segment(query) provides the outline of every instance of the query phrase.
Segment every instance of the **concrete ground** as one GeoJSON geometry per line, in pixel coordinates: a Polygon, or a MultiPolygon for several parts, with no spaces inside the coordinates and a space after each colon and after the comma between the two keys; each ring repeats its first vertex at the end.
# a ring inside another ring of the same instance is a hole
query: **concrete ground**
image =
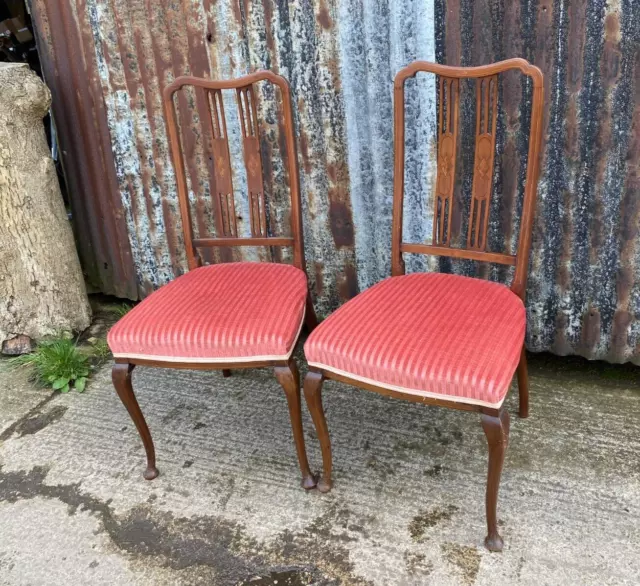
{"type": "MultiPolygon", "coordinates": [[[[531,356],[531,418],[517,419],[517,392],[507,400],[512,416],[511,440],[502,481],[499,508],[505,551],[494,555],[485,550],[484,492],[487,451],[478,416],[399,401],[328,382],[324,394],[335,459],[335,489],[327,495],[301,490],[284,396],[270,370],[244,371],[224,380],[222,374],[137,368],[133,383],[155,440],[161,476],[152,482],[143,481],[144,453],[136,431],[111,386],[109,365],[99,370],[83,394],[54,395],[31,386],[21,375],[0,370],[0,585],[154,585],[175,584],[303,586],[318,585],[625,584],[640,584],[640,369],[543,356],[531,356]]],[[[316,469],[321,463],[316,436],[304,411],[310,461],[316,469]]]]}

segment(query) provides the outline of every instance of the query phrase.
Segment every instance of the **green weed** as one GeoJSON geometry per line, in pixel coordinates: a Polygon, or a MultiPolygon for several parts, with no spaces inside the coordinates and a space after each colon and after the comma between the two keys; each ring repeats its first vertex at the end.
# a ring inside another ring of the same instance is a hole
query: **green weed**
{"type": "Polygon", "coordinates": [[[98,365],[101,365],[107,362],[111,357],[111,352],[107,343],[106,339],[98,339],[93,345],[91,349],[91,356],[94,358],[98,365]]]}
{"type": "Polygon", "coordinates": [[[118,305],[111,308],[110,309],[111,312],[116,315],[118,319],[123,317],[134,307],[131,305],[126,303],[122,303],[118,305]]]}
{"type": "Polygon", "coordinates": [[[84,391],[90,370],[87,356],[79,351],[74,341],[67,339],[62,338],[39,343],[34,352],[12,358],[9,362],[11,366],[29,369],[29,376],[31,380],[43,386],[50,387],[63,393],[68,392],[72,387],[79,392],[84,391]]]}

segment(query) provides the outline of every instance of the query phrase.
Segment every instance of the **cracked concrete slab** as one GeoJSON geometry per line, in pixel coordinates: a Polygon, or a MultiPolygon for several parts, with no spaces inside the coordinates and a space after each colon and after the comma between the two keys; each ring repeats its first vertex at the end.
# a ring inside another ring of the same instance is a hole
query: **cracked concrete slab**
{"type": "Polygon", "coordinates": [[[0,435],[10,426],[15,425],[24,417],[25,413],[31,409],[36,409],[41,404],[45,404],[54,397],[51,393],[36,387],[28,380],[27,372],[23,369],[9,368],[9,359],[0,356],[0,435]]]}
{"type": "MultiPolygon", "coordinates": [[[[225,379],[217,373],[136,368],[133,384],[154,437],[161,475],[150,483],[142,479],[145,457],[136,430],[111,387],[109,367],[99,370],[83,394],[52,395],[12,381],[14,373],[0,372],[2,405],[10,405],[0,420],[0,584],[130,584],[297,585],[612,584],[637,584],[640,573],[640,371],[635,367],[619,367],[544,356],[531,356],[531,417],[518,420],[516,392],[507,401],[514,416],[498,508],[505,547],[503,554],[492,554],[483,549],[486,444],[477,416],[398,401],[328,382],[324,396],[334,451],[336,488],[327,495],[301,490],[284,395],[269,370],[243,371],[225,379]]],[[[305,411],[305,429],[310,460],[317,469],[321,463],[316,436],[305,411]]]]}

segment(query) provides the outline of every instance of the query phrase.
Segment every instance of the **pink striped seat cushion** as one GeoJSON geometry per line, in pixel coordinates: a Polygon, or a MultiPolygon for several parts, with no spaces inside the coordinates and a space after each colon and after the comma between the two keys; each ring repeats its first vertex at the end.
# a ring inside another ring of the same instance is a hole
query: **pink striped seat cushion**
{"type": "Polygon", "coordinates": [[[524,340],[526,320],[523,302],[505,286],[482,280],[447,274],[429,273],[388,278],[349,301],[323,322],[309,337],[304,348],[309,365],[401,392],[499,408],[503,401],[518,363],[524,340]]]}
{"type": "Polygon", "coordinates": [[[110,331],[107,340],[114,356],[188,362],[230,362],[288,358],[293,350],[304,318],[307,289],[306,274],[293,266],[283,264],[242,262],[205,266],[191,271],[160,288],[126,314],[110,331]]]}

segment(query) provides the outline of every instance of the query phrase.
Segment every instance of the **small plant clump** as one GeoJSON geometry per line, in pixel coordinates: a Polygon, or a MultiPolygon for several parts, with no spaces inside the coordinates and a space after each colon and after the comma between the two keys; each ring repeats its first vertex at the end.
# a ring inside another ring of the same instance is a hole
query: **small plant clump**
{"type": "Polygon", "coordinates": [[[63,393],[69,392],[72,388],[79,392],[83,392],[90,372],[89,358],[79,350],[74,340],[63,338],[53,340],[40,342],[32,353],[13,358],[9,361],[12,366],[25,368],[30,371],[29,375],[31,380],[43,386],[50,387],[63,393]]]}
{"type": "Polygon", "coordinates": [[[92,351],[92,355],[99,366],[105,363],[109,360],[111,356],[111,352],[106,339],[97,339],[93,344],[92,351]]]}
{"type": "Polygon", "coordinates": [[[122,303],[112,308],[111,307],[111,312],[116,315],[118,319],[123,317],[134,307],[131,305],[126,303],[122,303]]]}

